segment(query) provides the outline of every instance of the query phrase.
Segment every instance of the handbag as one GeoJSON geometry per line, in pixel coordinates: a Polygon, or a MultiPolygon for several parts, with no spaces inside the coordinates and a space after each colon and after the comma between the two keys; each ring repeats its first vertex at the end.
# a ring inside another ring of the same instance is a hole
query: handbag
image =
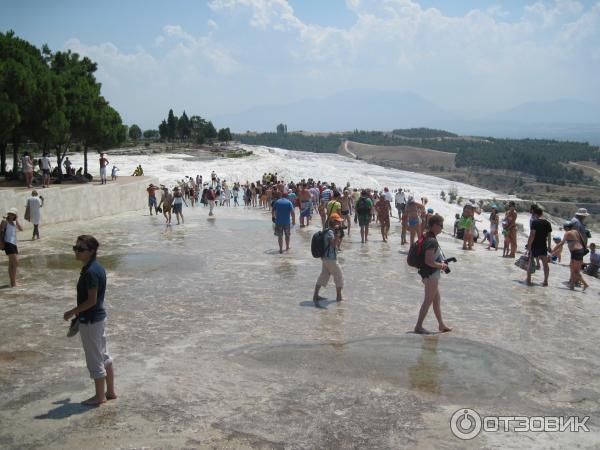
{"type": "Polygon", "coordinates": [[[530,258],[526,255],[522,255],[515,261],[515,265],[523,270],[527,271],[529,273],[535,273],[536,269],[534,258],[530,258]]]}
{"type": "Polygon", "coordinates": [[[25,213],[24,216],[25,220],[30,221],[31,221],[31,214],[30,207],[30,203],[28,200],[26,207],[25,213]]]}

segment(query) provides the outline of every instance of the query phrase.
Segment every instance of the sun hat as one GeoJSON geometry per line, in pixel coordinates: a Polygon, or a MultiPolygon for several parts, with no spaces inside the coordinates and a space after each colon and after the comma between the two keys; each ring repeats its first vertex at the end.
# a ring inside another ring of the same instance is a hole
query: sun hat
{"type": "Polygon", "coordinates": [[[18,209],[14,207],[10,208],[7,212],[7,216],[9,214],[13,214],[18,217],[18,209]]]}
{"type": "Polygon", "coordinates": [[[434,212],[433,208],[428,208],[427,211],[429,213],[433,213],[434,212]]]}
{"type": "Polygon", "coordinates": [[[559,241],[563,239],[559,236],[557,235],[553,237],[554,242],[555,241],[559,241]]]}
{"type": "Polygon", "coordinates": [[[341,216],[337,213],[332,213],[330,216],[330,220],[333,221],[342,222],[343,220],[341,216]]]}
{"type": "Polygon", "coordinates": [[[575,216],[588,216],[590,215],[587,210],[586,208],[579,208],[575,214],[575,216]]]}

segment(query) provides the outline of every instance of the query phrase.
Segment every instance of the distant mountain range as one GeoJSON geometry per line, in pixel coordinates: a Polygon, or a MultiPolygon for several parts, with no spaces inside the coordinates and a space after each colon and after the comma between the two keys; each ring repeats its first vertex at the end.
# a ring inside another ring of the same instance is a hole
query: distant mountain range
{"type": "Polygon", "coordinates": [[[307,99],[284,105],[267,105],[253,108],[243,112],[215,117],[214,121],[221,126],[229,126],[234,132],[257,131],[274,131],[277,123],[285,123],[290,131],[313,131],[317,132],[363,130],[391,130],[397,128],[426,127],[444,129],[460,134],[522,138],[528,137],[588,141],[594,144],[600,144],[600,105],[571,99],[563,99],[546,102],[530,102],[522,104],[503,112],[484,117],[470,119],[443,109],[416,94],[409,92],[390,92],[364,89],[340,92],[324,98],[307,99]]]}

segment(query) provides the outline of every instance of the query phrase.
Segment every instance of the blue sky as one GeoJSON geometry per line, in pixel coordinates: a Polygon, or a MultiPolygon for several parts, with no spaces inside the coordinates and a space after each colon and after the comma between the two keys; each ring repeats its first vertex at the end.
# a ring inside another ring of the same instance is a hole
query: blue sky
{"type": "Polygon", "coordinates": [[[103,94],[121,112],[126,123],[138,123],[144,128],[154,127],[170,107],[209,117],[242,111],[262,104],[283,104],[306,98],[326,96],[338,91],[369,88],[417,93],[447,110],[476,115],[489,114],[526,102],[571,98],[600,102],[596,79],[600,68],[600,0],[451,0],[267,0],[75,1],[0,1],[0,31],[11,29],[37,46],[47,42],[53,50],[69,48],[90,57],[100,65],[96,76],[103,84],[103,94]]]}

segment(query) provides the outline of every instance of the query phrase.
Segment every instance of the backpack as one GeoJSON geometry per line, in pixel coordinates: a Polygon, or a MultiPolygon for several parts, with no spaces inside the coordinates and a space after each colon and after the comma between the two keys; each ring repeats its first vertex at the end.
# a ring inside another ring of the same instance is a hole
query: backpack
{"type": "Polygon", "coordinates": [[[3,219],[0,223],[0,250],[2,250],[5,248],[5,244],[4,242],[7,224],[8,223],[4,220],[3,219]]]}
{"type": "Polygon", "coordinates": [[[323,257],[326,248],[325,245],[325,233],[329,230],[327,229],[318,231],[313,234],[311,242],[311,253],[314,258],[319,258],[323,257]]]}
{"type": "Polygon", "coordinates": [[[425,253],[423,247],[425,240],[429,237],[424,234],[419,237],[417,241],[411,245],[407,257],[407,264],[412,267],[420,269],[425,266],[425,253]]]}
{"type": "Polygon", "coordinates": [[[370,210],[367,199],[368,198],[362,197],[358,200],[356,207],[357,214],[361,215],[365,215],[369,214],[369,210],[370,210]]]}

